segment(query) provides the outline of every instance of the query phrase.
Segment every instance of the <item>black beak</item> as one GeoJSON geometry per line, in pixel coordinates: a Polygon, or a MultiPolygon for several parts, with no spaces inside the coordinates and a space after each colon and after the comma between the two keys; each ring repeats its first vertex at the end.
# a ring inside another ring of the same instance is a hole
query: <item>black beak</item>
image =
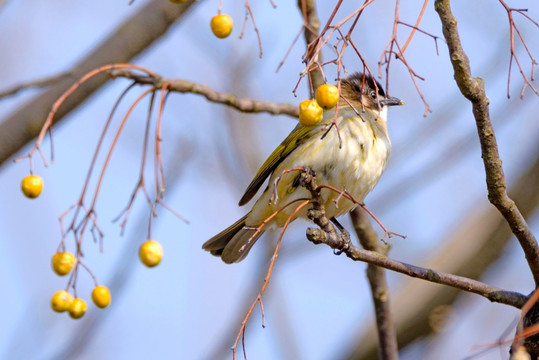
{"type": "Polygon", "coordinates": [[[401,100],[397,98],[393,97],[391,97],[384,99],[380,100],[380,103],[384,106],[391,106],[400,105],[404,105],[404,102],[401,100]]]}

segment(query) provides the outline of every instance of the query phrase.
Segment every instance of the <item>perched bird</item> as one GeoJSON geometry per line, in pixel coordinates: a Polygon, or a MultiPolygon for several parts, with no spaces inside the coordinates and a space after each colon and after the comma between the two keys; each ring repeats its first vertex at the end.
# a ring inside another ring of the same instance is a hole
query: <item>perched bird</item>
{"type": "MultiPolygon", "coordinates": [[[[325,184],[346,191],[359,201],[363,201],[365,197],[376,185],[386,166],[391,150],[391,145],[387,129],[387,116],[388,106],[404,104],[401,100],[386,95],[381,85],[370,76],[362,73],[355,73],[341,81],[341,97],[339,101],[337,117],[335,118],[335,109],[326,110],[320,123],[313,126],[298,125],[272,153],[262,166],[246,190],[239,203],[240,207],[250,201],[267,178],[270,177],[269,184],[249,213],[227,228],[204,243],[202,248],[221,258],[226,264],[242,261],[264,230],[271,226],[282,227],[296,206],[292,205],[287,207],[276,216],[253,238],[257,228],[273,213],[295,199],[311,197],[310,193],[299,184],[299,172],[295,171],[283,174],[274,190],[275,180],[287,169],[304,167],[314,170],[319,185],[325,184]],[[338,128],[329,128],[334,118],[338,128]]],[[[357,205],[342,197],[334,204],[339,194],[323,188],[321,193],[328,218],[338,217],[352,210],[357,205]]],[[[307,218],[307,209],[303,208],[295,217],[307,218]]]]}

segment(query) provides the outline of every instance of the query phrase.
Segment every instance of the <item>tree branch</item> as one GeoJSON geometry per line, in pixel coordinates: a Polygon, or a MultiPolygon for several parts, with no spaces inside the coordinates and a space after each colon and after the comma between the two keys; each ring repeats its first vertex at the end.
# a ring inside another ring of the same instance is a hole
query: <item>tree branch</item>
{"type": "Polygon", "coordinates": [[[491,301],[508,305],[519,308],[527,301],[527,296],[516,292],[503,290],[472,279],[409,264],[394,260],[376,252],[362,249],[358,247],[339,240],[335,241],[327,236],[325,232],[319,229],[309,229],[308,239],[315,244],[325,244],[336,250],[343,252],[346,256],[355,261],[362,261],[413,277],[418,278],[432,282],[449,286],[485,297],[491,301]]]}
{"type": "Polygon", "coordinates": [[[52,76],[16,85],[12,87],[2,91],[0,91],[0,99],[10,96],[15,95],[21,91],[27,89],[35,87],[45,87],[53,85],[63,78],[69,75],[69,73],[61,73],[52,76]]]}
{"type": "MultiPolygon", "coordinates": [[[[489,267],[504,253],[508,243],[514,238],[505,220],[494,207],[486,206],[470,210],[462,216],[459,228],[440,242],[441,246],[435,254],[429,255],[423,267],[435,267],[440,270],[478,280],[489,267]]],[[[392,293],[392,303],[393,317],[397,331],[398,343],[400,350],[420,338],[436,334],[436,329],[430,324],[431,314],[441,307],[451,306],[462,292],[454,288],[427,286],[423,283],[410,279],[399,284],[400,289],[396,293],[392,293]]],[[[537,150],[532,152],[536,155],[534,164],[520,173],[518,180],[508,189],[525,216],[530,216],[539,206],[539,154],[537,150]]],[[[353,349],[344,352],[343,359],[377,359],[378,346],[374,326],[367,328],[360,328],[351,345],[353,349]]]]}
{"type": "Polygon", "coordinates": [[[241,112],[252,113],[266,112],[275,115],[283,114],[298,118],[299,115],[297,106],[286,103],[281,104],[272,102],[243,98],[239,98],[234,95],[218,92],[206,85],[193,82],[181,79],[171,79],[163,78],[158,75],[153,76],[136,74],[132,71],[125,69],[120,70],[115,70],[110,73],[113,78],[118,77],[122,77],[130,79],[139,84],[152,86],[156,89],[160,89],[163,84],[168,84],[167,90],[183,93],[189,93],[198,94],[204,96],[208,101],[223,104],[231,107],[241,112]]]}
{"type": "MultiPolygon", "coordinates": [[[[307,51],[309,51],[312,42],[320,41],[318,32],[320,27],[320,21],[317,14],[315,0],[298,0],[298,5],[304,19],[304,36],[307,47],[307,51]]],[[[311,95],[314,95],[314,91],[321,85],[325,83],[324,77],[320,68],[313,68],[308,74],[310,80],[311,90],[311,95]]],[[[321,53],[311,54],[310,51],[304,60],[305,64],[309,63],[311,55],[318,57],[313,61],[317,63],[321,61],[321,53]]]]}
{"type": "MultiPolygon", "coordinates": [[[[376,265],[368,264],[367,269],[367,276],[371,290],[375,313],[378,338],[378,359],[383,360],[398,359],[398,349],[397,338],[394,323],[392,316],[390,302],[390,293],[384,269],[376,265]]],[[[377,234],[372,227],[367,214],[359,205],[350,214],[356,233],[361,244],[365,249],[386,255],[389,250],[389,246],[382,246],[377,234]]]]}
{"type": "MultiPolygon", "coordinates": [[[[112,63],[127,62],[145,49],[166,32],[170,25],[185,13],[196,1],[192,0],[181,5],[171,4],[166,1],[151,1],[123,24],[106,40],[69,71],[71,75],[58,81],[55,85],[41,95],[33,99],[14,113],[7,116],[0,122],[0,165],[19,150],[27,143],[37,136],[42,124],[56,99],[60,97],[75,81],[86,73],[104,64],[112,63]]],[[[56,114],[54,120],[58,122],[104,84],[107,80],[107,76],[99,76],[84,85],[74,96],[70,97],[56,114]]]]}
{"type": "Polygon", "coordinates": [[[458,32],[456,18],[452,15],[449,0],[436,0],[435,8],[439,15],[442,23],[443,34],[448,46],[450,58],[453,66],[455,80],[461,92],[472,104],[474,117],[476,122],[481,148],[482,158],[484,163],[489,201],[497,208],[506,220],[523,249],[536,285],[539,286],[539,248],[536,239],[514,201],[506,193],[506,183],[502,166],[502,162],[499,155],[494,129],[490,120],[489,107],[489,101],[486,95],[483,80],[472,76],[469,60],[462,47],[458,32]]]}
{"type": "Polygon", "coordinates": [[[416,266],[391,259],[382,254],[368,250],[364,250],[352,244],[348,235],[343,228],[339,235],[325,214],[323,200],[320,194],[321,190],[329,187],[325,185],[317,186],[315,174],[307,167],[301,174],[300,184],[310,192],[312,197],[312,207],[308,211],[308,217],[320,228],[308,228],[306,232],[307,239],[315,244],[326,244],[339,253],[343,253],[352,260],[365,262],[414,277],[436,283],[450,286],[462,290],[480,295],[492,301],[520,308],[526,303],[528,297],[519,293],[496,288],[472,279],[416,266]]]}

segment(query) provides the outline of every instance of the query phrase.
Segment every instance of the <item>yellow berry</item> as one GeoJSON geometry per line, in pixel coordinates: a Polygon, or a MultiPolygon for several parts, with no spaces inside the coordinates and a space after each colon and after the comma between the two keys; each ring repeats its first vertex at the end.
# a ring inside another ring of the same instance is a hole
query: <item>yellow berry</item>
{"type": "Polygon", "coordinates": [[[339,99],[339,91],[337,87],[333,85],[328,84],[320,85],[316,91],[316,100],[321,107],[325,109],[330,109],[336,106],[339,99]]]}
{"type": "Polygon", "coordinates": [[[41,194],[43,186],[42,178],[36,175],[29,175],[24,177],[21,183],[21,189],[24,195],[28,198],[32,199],[36,198],[41,194]]]}
{"type": "Polygon", "coordinates": [[[229,36],[232,30],[233,26],[233,21],[231,17],[225,14],[220,14],[212,17],[210,25],[211,25],[211,29],[214,35],[219,38],[225,38],[229,36]]]}
{"type": "Polygon", "coordinates": [[[68,310],[69,311],[69,315],[74,319],[78,319],[82,317],[86,312],[87,308],[87,304],[84,300],[79,298],[75,298],[71,303],[68,310]]]}
{"type": "Polygon", "coordinates": [[[177,4],[181,4],[186,2],[188,0],[168,0],[172,3],[177,4]]]}
{"type": "Polygon", "coordinates": [[[51,263],[52,263],[52,267],[55,273],[61,276],[67,275],[72,269],[75,263],[75,259],[74,255],[69,252],[60,252],[53,255],[51,263]]]}
{"type": "Polygon", "coordinates": [[[322,120],[323,116],[323,110],[318,103],[314,100],[305,100],[300,103],[299,108],[299,121],[301,125],[306,126],[313,126],[318,124],[322,120]]]}
{"type": "Polygon", "coordinates": [[[141,262],[145,265],[149,267],[153,267],[158,265],[162,259],[163,253],[162,245],[158,242],[153,240],[149,240],[142,244],[139,250],[139,255],[141,262]]]}
{"type": "Polygon", "coordinates": [[[59,291],[57,291],[53,296],[51,300],[51,305],[52,309],[56,312],[64,312],[68,310],[73,300],[73,297],[67,291],[63,290],[59,291]]]}
{"type": "Polygon", "coordinates": [[[104,286],[96,286],[93,290],[91,296],[92,296],[92,300],[96,306],[100,308],[104,308],[110,305],[111,300],[111,296],[110,292],[108,288],[104,286]]]}

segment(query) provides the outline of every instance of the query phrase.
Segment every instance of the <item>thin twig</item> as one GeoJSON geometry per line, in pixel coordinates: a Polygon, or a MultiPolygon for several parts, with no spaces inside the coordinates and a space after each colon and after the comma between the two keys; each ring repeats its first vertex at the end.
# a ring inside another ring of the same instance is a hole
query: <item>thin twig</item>
{"type": "MultiPolygon", "coordinates": [[[[416,30],[420,30],[421,31],[418,27],[426,9],[428,2],[428,0],[424,0],[424,3],[419,15],[415,24],[412,28],[412,31],[409,36],[402,48],[401,52],[401,56],[403,54],[406,49],[414,35],[416,30]]],[[[402,23],[399,20],[398,23],[402,23]]]]}
{"type": "Polygon", "coordinates": [[[514,21],[513,14],[513,10],[524,16],[535,25],[539,27],[538,23],[525,14],[523,9],[517,9],[511,8],[506,4],[504,0],[498,0],[503,6],[507,13],[509,23],[510,41],[510,57],[507,86],[507,97],[510,98],[510,87],[512,63],[514,59],[525,83],[521,92],[521,97],[523,96],[523,92],[526,86],[530,87],[535,94],[539,96],[539,92],[530,81],[534,79],[534,68],[537,62],[530,51],[525,40],[524,39],[514,21]],[[527,53],[531,63],[531,75],[529,79],[525,73],[515,49],[514,32],[516,32],[527,53]]]}
{"type": "MultiPolygon", "coordinates": [[[[49,131],[53,123],[53,119],[60,106],[64,103],[67,98],[77,90],[80,86],[91,78],[106,71],[113,69],[123,69],[127,68],[144,72],[150,76],[153,75],[153,71],[136,65],[119,63],[117,64],[104,65],[87,73],[78,80],[55,101],[41,129],[36,142],[27,155],[17,159],[14,161],[18,161],[28,157],[31,165],[34,152],[39,149],[44,138],[49,131]]],[[[43,159],[45,167],[48,163],[43,159]]],[[[51,163],[53,160],[52,153],[51,155],[51,163]]]]}
{"type": "Polygon", "coordinates": [[[262,43],[259,30],[256,23],[249,1],[250,0],[245,0],[245,17],[241,32],[238,39],[242,39],[244,35],[247,21],[250,18],[254,28],[257,37],[259,49],[259,57],[262,58],[263,56],[263,52],[262,43]]]}
{"type": "Polygon", "coordinates": [[[303,208],[309,204],[312,201],[308,199],[300,203],[289,216],[284,224],[277,242],[274,253],[271,259],[269,268],[263,282],[263,284],[255,300],[248,311],[242,323],[234,344],[232,347],[233,355],[233,359],[236,360],[236,350],[241,338],[243,346],[244,352],[244,357],[246,360],[245,345],[244,341],[245,337],[245,328],[248,321],[256,305],[260,303],[261,309],[263,312],[262,303],[262,296],[268,284],[271,277],[282,239],[287,228],[290,222],[294,219],[296,214],[303,208]]]}
{"type": "Polygon", "coordinates": [[[66,73],[62,73],[48,77],[36,80],[26,83],[16,85],[6,90],[0,91],[0,99],[10,96],[14,95],[23,90],[35,87],[46,87],[54,84],[68,76],[73,75],[69,72],[64,72],[66,73]]]}

